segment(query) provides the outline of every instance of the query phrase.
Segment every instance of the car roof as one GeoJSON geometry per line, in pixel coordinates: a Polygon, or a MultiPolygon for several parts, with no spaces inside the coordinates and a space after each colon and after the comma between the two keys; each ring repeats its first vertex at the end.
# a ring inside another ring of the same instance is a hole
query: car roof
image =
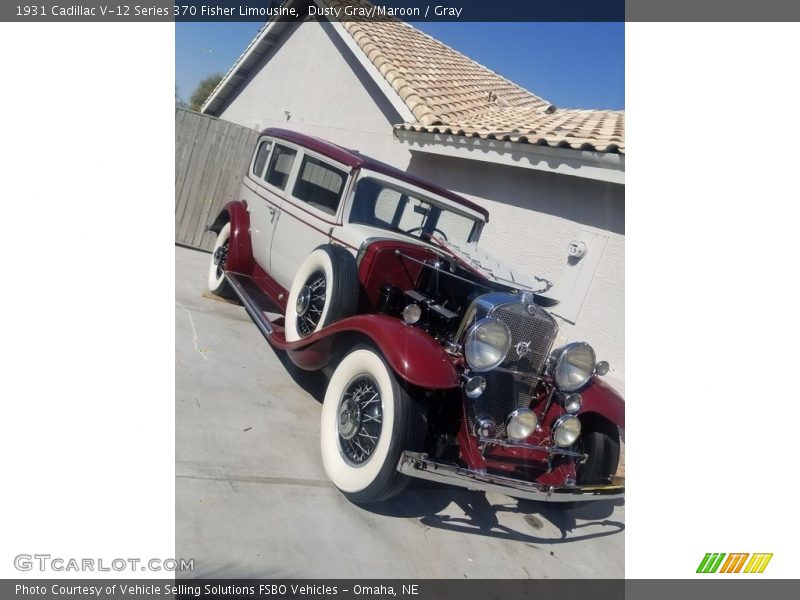
{"type": "Polygon", "coordinates": [[[365,168],[392,177],[436,194],[483,215],[488,222],[489,214],[487,209],[452,192],[427,181],[408,174],[403,171],[376,159],[366,156],[355,150],[348,149],[322,139],[290,130],[278,128],[266,128],[261,134],[284,140],[304,147],[354,169],[365,168]]]}

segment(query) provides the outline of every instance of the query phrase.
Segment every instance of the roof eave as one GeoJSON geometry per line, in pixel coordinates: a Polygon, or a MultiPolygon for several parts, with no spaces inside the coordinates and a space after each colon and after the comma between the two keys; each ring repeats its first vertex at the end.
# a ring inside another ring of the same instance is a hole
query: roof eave
{"type": "Polygon", "coordinates": [[[625,184],[625,161],[624,154],[571,149],[449,134],[413,131],[396,127],[395,135],[402,144],[412,151],[485,162],[554,173],[620,184],[625,184]]]}
{"type": "MultiPolygon", "coordinates": [[[[267,54],[277,42],[284,31],[294,21],[275,20],[267,23],[239,57],[209,96],[201,107],[200,112],[218,117],[231,93],[239,87],[243,81],[249,77],[251,70],[262,57],[267,54]]],[[[284,6],[291,6],[295,0],[289,0],[284,6]]]]}
{"type": "MultiPolygon", "coordinates": [[[[212,115],[218,116],[228,97],[249,75],[251,66],[270,50],[290,23],[286,21],[271,21],[263,28],[229,70],[201,107],[201,112],[212,115]]],[[[332,25],[334,30],[397,112],[403,121],[414,121],[415,117],[406,103],[383,76],[339,21],[323,17],[332,25]]],[[[289,0],[285,6],[291,6],[295,0],[289,0]]],[[[321,6],[321,0],[314,0],[315,4],[321,6]]]]}
{"type": "Polygon", "coordinates": [[[344,27],[341,22],[328,19],[334,30],[379,89],[404,121],[415,121],[416,118],[409,107],[365,53],[358,45],[354,38],[350,35],[344,27]]]}

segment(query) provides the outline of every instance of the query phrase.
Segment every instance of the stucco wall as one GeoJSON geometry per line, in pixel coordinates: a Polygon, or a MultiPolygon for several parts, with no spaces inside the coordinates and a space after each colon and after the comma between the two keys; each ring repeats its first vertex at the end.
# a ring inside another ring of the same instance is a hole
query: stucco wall
{"type": "Polygon", "coordinates": [[[402,120],[395,114],[387,114],[387,107],[380,107],[377,103],[385,99],[354,58],[348,52],[329,23],[308,22],[293,26],[255,71],[251,79],[222,111],[220,118],[253,128],[284,127],[323,138],[383,160],[404,169],[410,160],[410,155],[393,137],[392,124],[402,120]],[[285,111],[291,112],[288,120],[285,111]]]}
{"type": "Polygon", "coordinates": [[[517,267],[553,280],[558,298],[559,284],[567,269],[567,243],[585,231],[603,238],[602,255],[586,286],[588,290],[574,324],[561,319],[560,341],[586,339],[596,348],[598,357],[611,363],[610,382],[622,390],[624,383],[624,189],[621,185],[489,163],[408,151],[392,134],[392,125],[400,121],[375,85],[337,37],[330,24],[306,23],[296,26],[262,62],[250,81],[229,103],[219,117],[253,128],[284,127],[315,135],[358,150],[426,178],[487,206],[492,215],[481,242],[489,252],[517,267]]]}

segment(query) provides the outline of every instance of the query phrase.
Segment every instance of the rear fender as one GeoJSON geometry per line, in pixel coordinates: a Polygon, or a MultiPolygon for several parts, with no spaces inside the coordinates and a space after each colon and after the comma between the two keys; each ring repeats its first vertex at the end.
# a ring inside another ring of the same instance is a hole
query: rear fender
{"type": "Polygon", "coordinates": [[[582,400],[581,416],[590,413],[595,413],[600,415],[623,430],[625,426],[625,403],[621,396],[609,385],[597,377],[594,377],[587,388],[581,392],[582,400]]]}
{"type": "Polygon", "coordinates": [[[232,201],[225,205],[213,223],[207,229],[218,234],[225,224],[230,222],[231,226],[230,245],[226,265],[227,270],[238,273],[252,274],[254,264],[250,236],[249,214],[245,204],[241,201],[232,201]]]}

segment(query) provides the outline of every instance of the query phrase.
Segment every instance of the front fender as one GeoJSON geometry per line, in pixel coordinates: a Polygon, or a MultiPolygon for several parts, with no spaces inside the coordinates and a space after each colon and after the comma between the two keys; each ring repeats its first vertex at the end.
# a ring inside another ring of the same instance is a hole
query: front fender
{"type": "Polygon", "coordinates": [[[598,377],[594,377],[588,386],[581,392],[582,400],[582,407],[581,414],[593,413],[597,413],[616,425],[620,428],[624,429],[625,425],[625,404],[623,399],[613,388],[598,377]]]}
{"type": "Polygon", "coordinates": [[[231,225],[230,245],[225,269],[237,273],[252,274],[254,263],[252,255],[252,247],[249,233],[250,229],[249,214],[243,201],[231,201],[223,207],[219,214],[208,230],[218,233],[228,221],[231,225]]]}
{"type": "Polygon", "coordinates": [[[350,317],[337,322],[302,340],[290,343],[271,340],[275,345],[287,349],[293,362],[304,368],[319,368],[331,348],[330,339],[333,335],[348,332],[354,332],[369,338],[383,355],[390,366],[402,379],[416,386],[428,389],[446,389],[459,387],[458,375],[450,357],[436,341],[423,330],[411,326],[396,318],[378,314],[369,314],[350,317]]]}

